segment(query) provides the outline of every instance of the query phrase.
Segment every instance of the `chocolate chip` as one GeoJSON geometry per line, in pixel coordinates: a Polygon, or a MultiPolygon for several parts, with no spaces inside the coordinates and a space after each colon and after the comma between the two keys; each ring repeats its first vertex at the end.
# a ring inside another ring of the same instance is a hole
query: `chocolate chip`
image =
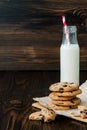
{"type": "Polygon", "coordinates": [[[87,114],[87,110],[84,110],[84,113],[87,114]]]}
{"type": "Polygon", "coordinates": [[[87,114],[87,111],[85,111],[85,114],[87,114]]]}
{"type": "Polygon", "coordinates": [[[63,87],[67,87],[67,85],[63,85],[63,87]]]}
{"type": "Polygon", "coordinates": [[[51,114],[54,114],[53,111],[50,111],[51,114]]]}
{"type": "Polygon", "coordinates": [[[71,107],[70,105],[70,109],[76,108],[73,104],[71,107]]]}
{"type": "Polygon", "coordinates": [[[63,93],[64,91],[64,89],[63,88],[59,88],[59,92],[63,93]]]}
{"type": "Polygon", "coordinates": [[[80,111],[81,114],[84,114],[82,113],[87,114],[87,110],[80,111]]]}
{"type": "Polygon", "coordinates": [[[83,111],[80,111],[80,113],[83,113],[83,111]]]}
{"type": "Polygon", "coordinates": [[[72,99],[71,102],[72,103],[74,103],[76,101],[72,99]]]}
{"type": "Polygon", "coordinates": [[[74,107],[70,106],[69,106],[70,109],[74,107]]]}

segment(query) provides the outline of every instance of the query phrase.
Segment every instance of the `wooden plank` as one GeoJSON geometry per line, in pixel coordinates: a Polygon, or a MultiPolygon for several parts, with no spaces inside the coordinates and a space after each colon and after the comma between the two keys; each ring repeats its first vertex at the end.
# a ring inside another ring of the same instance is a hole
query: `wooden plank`
{"type": "Polygon", "coordinates": [[[59,48],[52,47],[48,48],[50,47],[41,47],[25,46],[1,46],[0,49],[0,69],[13,70],[11,69],[18,70],[16,69],[20,70],[24,69],[25,70],[31,69],[32,70],[47,69],[51,70],[50,69],[54,68],[55,65],[57,68],[56,60],[58,57],[55,52],[57,52],[58,55],[58,51],[57,49],[59,48]]]}
{"type": "Polygon", "coordinates": [[[62,29],[63,25],[62,24],[61,15],[66,15],[67,24],[70,25],[77,25],[78,29],[78,39],[81,50],[81,69],[87,69],[87,54],[86,50],[87,46],[87,7],[87,0],[73,0],[69,1],[61,0],[21,0],[7,0],[5,1],[1,0],[0,3],[0,70],[18,70],[22,69],[26,70],[28,69],[41,70],[58,70],[59,68],[59,48],[61,44],[62,38],[62,29]]]}
{"type": "MultiPolygon", "coordinates": [[[[1,46],[0,49],[0,70],[59,70],[60,68],[60,55],[59,53],[60,51],[58,46],[54,47],[55,46],[48,47],[50,46],[43,47],[45,46],[32,47],[34,46],[1,46]]],[[[87,61],[86,63],[87,59],[87,47],[83,47],[81,50],[81,59],[80,63],[81,61],[80,69],[82,70],[86,70],[87,68],[87,61]]]]}
{"type": "MultiPolygon", "coordinates": [[[[59,81],[59,71],[37,71],[39,72],[33,71],[25,71],[17,72],[19,71],[14,72],[14,71],[11,72],[7,71],[3,71],[5,72],[0,72],[0,122],[0,130],[7,130],[5,129],[9,127],[9,130],[13,125],[13,129],[18,130],[25,130],[23,129],[30,130],[34,130],[35,128],[38,130],[44,129],[45,130],[51,130],[59,128],[63,130],[63,129],[72,130],[82,130],[87,129],[87,124],[85,123],[78,122],[62,116],[58,116],[55,121],[49,124],[48,123],[44,123],[40,121],[29,121],[28,117],[30,114],[31,113],[37,110],[38,111],[37,109],[31,108],[31,105],[33,101],[32,98],[35,97],[46,96],[50,93],[49,88],[50,85],[59,81]],[[73,127],[69,128],[69,126],[70,125],[73,127]],[[64,126],[62,122],[64,122],[65,125],[64,126]],[[11,124],[13,123],[14,125],[11,124]],[[19,116],[16,116],[17,115],[19,116]]],[[[87,77],[87,71],[81,71],[81,78],[83,82],[80,83],[83,83],[87,77]]]]}

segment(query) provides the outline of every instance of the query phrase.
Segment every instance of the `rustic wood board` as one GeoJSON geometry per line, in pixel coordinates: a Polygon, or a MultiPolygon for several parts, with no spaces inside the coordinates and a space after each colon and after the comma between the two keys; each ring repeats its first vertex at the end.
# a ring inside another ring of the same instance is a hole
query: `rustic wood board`
{"type": "Polygon", "coordinates": [[[1,0],[0,3],[0,55],[0,70],[32,70],[58,70],[59,68],[59,48],[61,44],[62,38],[62,29],[63,25],[62,24],[61,15],[66,15],[66,18],[68,25],[77,25],[78,29],[78,41],[80,45],[81,49],[81,69],[87,69],[87,39],[87,0],[73,0],[69,1],[61,0],[21,0],[4,0],[6,1],[1,0]]]}

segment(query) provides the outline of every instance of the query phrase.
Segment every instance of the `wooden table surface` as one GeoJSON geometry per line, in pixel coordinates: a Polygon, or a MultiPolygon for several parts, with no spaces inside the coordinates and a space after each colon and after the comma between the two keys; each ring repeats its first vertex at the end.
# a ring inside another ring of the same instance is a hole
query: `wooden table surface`
{"type": "MultiPolygon", "coordinates": [[[[38,109],[31,107],[32,102],[33,102],[32,98],[34,97],[45,96],[49,94],[50,92],[48,88],[49,88],[50,84],[54,83],[58,81],[59,81],[59,70],[58,72],[56,71],[1,71],[0,74],[0,130],[58,130],[56,129],[61,130],[86,130],[87,128],[87,124],[82,122],[77,121],[73,119],[71,119],[67,117],[61,116],[62,115],[57,116],[56,120],[52,122],[48,123],[44,123],[43,121],[29,121],[28,117],[30,113],[35,111],[38,109]]],[[[80,79],[81,83],[85,81],[86,79],[86,71],[81,71],[80,76],[81,74],[80,79]]]]}

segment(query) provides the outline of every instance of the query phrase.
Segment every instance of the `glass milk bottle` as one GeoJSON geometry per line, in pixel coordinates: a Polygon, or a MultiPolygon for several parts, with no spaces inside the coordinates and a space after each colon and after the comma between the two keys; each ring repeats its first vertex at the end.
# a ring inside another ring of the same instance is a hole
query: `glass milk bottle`
{"type": "Polygon", "coordinates": [[[75,82],[79,84],[79,73],[80,57],[80,50],[77,39],[77,32],[76,34],[77,29],[76,26],[66,26],[68,27],[69,37],[70,44],[67,44],[67,40],[65,32],[65,28],[63,31],[63,38],[62,43],[60,49],[60,81],[63,82],[75,82]]]}

